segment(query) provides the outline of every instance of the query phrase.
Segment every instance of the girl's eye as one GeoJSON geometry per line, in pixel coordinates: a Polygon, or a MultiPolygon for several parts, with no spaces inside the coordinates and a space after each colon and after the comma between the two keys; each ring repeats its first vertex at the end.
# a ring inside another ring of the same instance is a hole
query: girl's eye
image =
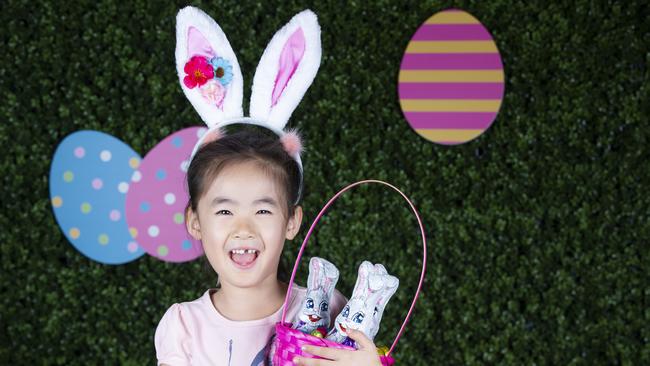
{"type": "Polygon", "coordinates": [[[215,213],[218,215],[229,215],[232,213],[228,210],[220,210],[215,213]]]}
{"type": "Polygon", "coordinates": [[[259,210],[258,213],[266,213],[271,214],[271,212],[267,210],[259,210]]]}
{"type": "Polygon", "coordinates": [[[357,313],[353,316],[352,321],[359,324],[362,323],[364,318],[364,314],[362,313],[357,313]]]}

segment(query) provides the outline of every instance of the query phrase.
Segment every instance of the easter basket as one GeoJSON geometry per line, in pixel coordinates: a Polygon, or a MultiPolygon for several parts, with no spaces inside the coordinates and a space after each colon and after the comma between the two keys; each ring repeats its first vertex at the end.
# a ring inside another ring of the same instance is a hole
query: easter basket
{"type": "Polygon", "coordinates": [[[355,350],[355,348],[326,339],[307,334],[299,330],[291,328],[292,324],[286,322],[287,307],[298,266],[309,238],[317,223],[330,205],[344,192],[358,185],[370,183],[379,183],[390,187],[395,190],[407,201],[416,217],[421,231],[423,248],[423,254],[422,269],[417,289],[407,315],[390,348],[386,353],[379,356],[383,366],[392,366],[395,362],[391,355],[410,318],[418,297],[424,279],[426,267],[426,240],[425,231],[417,210],[405,194],[391,184],[378,180],[364,180],[349,185],[341,190],[327,202],[314,220],[303,242],[294,265],[283,307],[281,321],[277,323],[275,327],[276,335],[273,347],[275,351],[272,360],[272,366],[294,366],[293,359],[297,356],[309,358],[322,358],[301,351],[301,347],[307,345],[348,350],[355,350]]]}

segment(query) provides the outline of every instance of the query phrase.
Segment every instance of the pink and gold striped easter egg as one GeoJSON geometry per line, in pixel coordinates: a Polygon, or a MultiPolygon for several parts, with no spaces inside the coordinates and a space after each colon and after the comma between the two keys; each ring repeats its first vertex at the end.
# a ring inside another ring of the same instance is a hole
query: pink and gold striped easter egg
{"type": "Polygon", "coordinates": [[[474,139],[482,134],[495,120],[503,99],[504,91],[504,73],[501,58],[495,43],[487,29],[472,15],[462,10],[450,9],[435,14],[419,27],[408,44],[400,66],[398,91],[401,108],[409,124],[419,135],[432,142],[448,145],[460,144],[474,139]]]}

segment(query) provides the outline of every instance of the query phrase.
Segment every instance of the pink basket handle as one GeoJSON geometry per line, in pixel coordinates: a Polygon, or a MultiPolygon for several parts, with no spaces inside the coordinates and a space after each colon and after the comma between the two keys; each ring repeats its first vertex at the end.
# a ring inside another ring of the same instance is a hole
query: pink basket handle
{"type": "Polygon", "coordinates": [[[344,192],[358,185],[366,183],[378,183],[386,185],[392,188],[401,194],[404,199],[408,202],[417,219],[421,231],[423,247],[423,256],[422,269],[418,287],[407,315],[391,347],[386,356],[389,356],[393,351],[406,326],[414,308],[419,295],[424,278],[426,269],[426,237],[422,222],[416,209],[408,197],[397,188],[390,184],[379,180],[364,180],[349,185],[341,190],[328,201],[314,220],[303,242],[294,265],[283,307],[282,318],[283,325],[286,320],[287,305],[290,298],[294,281],[298,266],[307,243],[317,223],[330,205],[344,192]]]}

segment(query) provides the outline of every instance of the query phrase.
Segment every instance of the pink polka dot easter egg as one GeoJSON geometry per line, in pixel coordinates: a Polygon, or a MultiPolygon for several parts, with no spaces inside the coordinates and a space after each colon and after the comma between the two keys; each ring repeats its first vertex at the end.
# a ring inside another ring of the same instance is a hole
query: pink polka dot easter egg
{"type": "Polygon", "coordinates": [[[184,220],[184,212],[188,199],[185,181],[189,158],[193,148],[205,128],[191,127],[173,133],[156,145],[145,157],[133,173],[126,202],[126,219],[131,235],[147,253],[161,260],[171,262],[183,262],[195,259],[204,253],[200,242],[194,240],[187,232],[184,220]]]}
{"type": "Polygon", "coordinates": [[[501,58],[495,43],[487,29],[473,15],[461,10],[451,9],[434,14],[419,27],[408,44],[400,66],[398,90],[401,109],[410,126],[421,136],[430,141],[445,145],[461,144],[475,139],[488,129],[494,121],[502,103],[504,91],[504,73],[501,58]]]}

